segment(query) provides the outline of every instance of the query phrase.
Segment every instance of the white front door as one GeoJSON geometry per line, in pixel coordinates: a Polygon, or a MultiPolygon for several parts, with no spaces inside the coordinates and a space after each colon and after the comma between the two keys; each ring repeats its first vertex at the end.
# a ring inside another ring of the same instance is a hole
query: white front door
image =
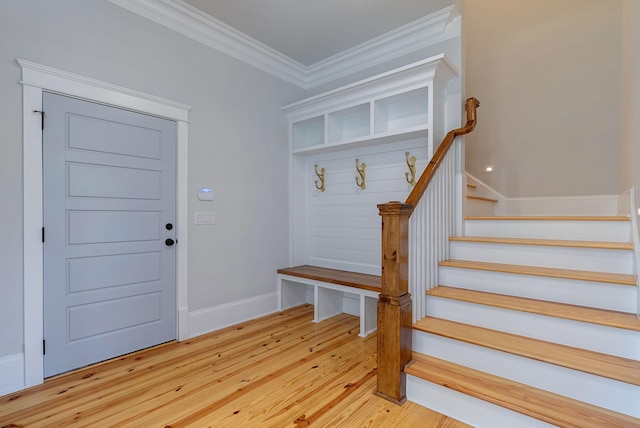
{"type": "Polygon", "coordinates": [[[45,128],[43,136],[44,242],[44,334],[45,343],[44,376],[50,376],[171,340],[176,338],[175,228],[176,208],[175,192],[176,174],[176,122],[49,93],[44,93],[45,128]]]}

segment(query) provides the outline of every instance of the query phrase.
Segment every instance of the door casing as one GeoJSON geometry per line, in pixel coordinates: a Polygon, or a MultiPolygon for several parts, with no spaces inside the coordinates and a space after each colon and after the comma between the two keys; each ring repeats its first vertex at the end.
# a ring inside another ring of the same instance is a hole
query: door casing
{"type": "Polygon", "coordinates": [[[44,378],[42,345],[43,335],[43,247],[40,230],[43,226],[42,143],[41,117],[38,112],[42,111],[42,91],[46,91],[152,115],[176,121],[177,129],[176,212],[177,233],[176,269],[178,340],[189,338],[188,314],[188,116],[191,106],[175,102],[28,61],[16,59],[22,70],[23,100],[23,251],[24,265],[23,269],[24,299],[24,388],[43,383],[44,378]]]}

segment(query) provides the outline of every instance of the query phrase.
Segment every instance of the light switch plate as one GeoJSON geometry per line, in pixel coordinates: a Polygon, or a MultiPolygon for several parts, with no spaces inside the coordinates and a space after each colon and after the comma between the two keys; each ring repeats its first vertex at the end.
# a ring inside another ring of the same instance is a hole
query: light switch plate
{"type": "Polygon", "coordinates": [[[215,212],[195,212],[195,224],[198,225],[211,225],[216,223],[215,214],[215,212]]]}

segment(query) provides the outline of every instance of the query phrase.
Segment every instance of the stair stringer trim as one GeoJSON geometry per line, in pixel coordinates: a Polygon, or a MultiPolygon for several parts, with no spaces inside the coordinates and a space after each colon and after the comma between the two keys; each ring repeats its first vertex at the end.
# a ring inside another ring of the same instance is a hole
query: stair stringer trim
{"type": "MultiPolygon", "coordinates": [[[[638,270],[640,267],[640,240],[637,217],[640,213],[636,208],[635,197],[635,190],[633,185],[629,192],[630,218],[631,228],[630,226],[631,241],[633,244],[633,259],[634,263],[633,272],[638,278],[638,270]]],[[[636,314],[640,320],[640,290],[637,290],[636,309],[636,314]]],[[[638,284],[636,288],[640,287],[638,284]]]]}

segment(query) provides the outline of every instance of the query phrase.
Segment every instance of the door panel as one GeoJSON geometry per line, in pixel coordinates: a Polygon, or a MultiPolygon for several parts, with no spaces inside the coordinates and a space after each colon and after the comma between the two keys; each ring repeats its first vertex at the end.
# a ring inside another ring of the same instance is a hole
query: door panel
{"type": "Polygon", "coordinates": [[[149,241],[159,240],[164,233],[161,229],[162,213],[158,211],[145,212],[141,211],[74,211],[68,210],[67,215],[68,245],[105,243],[114,242],[149,241]]]}
{"type": "Polygon", "coordinates": [[[141,253],[74,258],[68,260],[67,271],[69,275],[69,293],[81,292],[131,284],[141,283],[161,280],[162,252],[151,252],[149,253],[141,253]]]}
{"type": "Polygon", "coordinates": [[[126,168],[100,165],[73,163],[68,163],[68,196],[74,197],[141,199],[159,200],[162,195],[162,171],[153,171],[142,169],[126,168]],[[101,183],[100,187],[94,186],[95,182],[101,183]]]}
{"type": "Polygon", "coordinates": [[[43,97],[45,115],[44,148],[44,221],[46,236],[44,247],[44,311],[46,350],[44,361],[45,376],[49,376],[175,339],[176,328],[175,246],[165,246],[165,238],[175,239],[176,229],[167,230],[164,224],[175,222],[176,123],[171,121],[53,94],[45,93],[43,97]]]}
{"type": "Polygon", "coordinates": [[[101,152],[155,159],[160,159],[162,154],[162,132],[152,129],[130,125],[126,123],[95,118],[77,114],[69,114],[67,119],[69,131],[69,147],[90,151],[101,152]],[[132,138],[136,141],[135,145],[127,144],[132,138]],[[93,134],[90,140],[83,137],[89,134],[93,134]]]}

